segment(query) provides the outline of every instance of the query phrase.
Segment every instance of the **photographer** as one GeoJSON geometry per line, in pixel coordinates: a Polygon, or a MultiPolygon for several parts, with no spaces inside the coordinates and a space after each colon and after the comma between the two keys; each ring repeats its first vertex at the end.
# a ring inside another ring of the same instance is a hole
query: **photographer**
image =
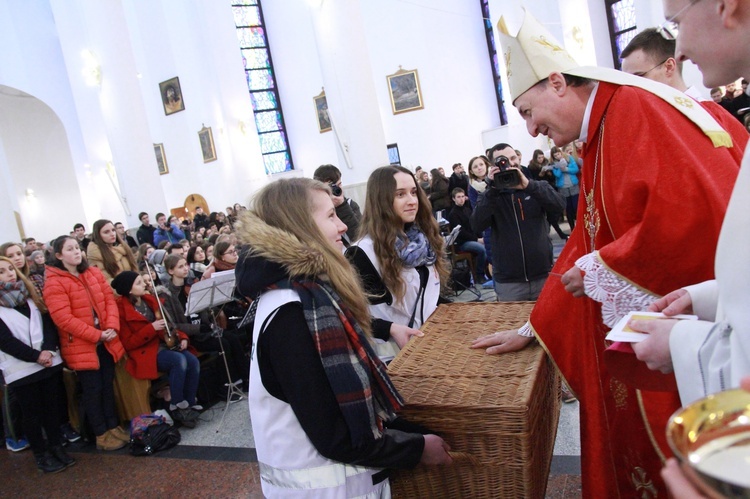
{"type": "Polygon", "coordinates": [[[342,178],[340,170],[332,164],[326,164],[317,168],[313,174],[313,178],[330,186],[332,193],[332,198],[337,216],[347,227],[345,242],[347,247],[356,240],[359,227],[362,216],[359,205],[352,200],[344,196],[342,188],[342,178]]]}
{"type": "Polygon", "coordinates": [[[552,245],[549,236],[549,226],[547,222],[547,213],[561,213],[565,205],[564,200],[547,182],[532,180],[529,170],[520,166],[520,161],[512,146],[502,143],[491,148],[489,152],[492,165],[487,176],[489,187],[479,197],[471,221],[473,231],[479,235],[489,226],[491,230],[493,279],[498,301],[533,301],[538,297],[553,263],[552,245]]]}
{"type": "Polygon", "coordinates": [[[158,247],[161,242],[167,240],[170,244],[174,244],[185,238],[184,232],[179,228],[177,224],[168,224],[166,215],[162,213],[158,213],[156,216],[158,226],[153,235],[154,241],[154,245],[158,247]]]}

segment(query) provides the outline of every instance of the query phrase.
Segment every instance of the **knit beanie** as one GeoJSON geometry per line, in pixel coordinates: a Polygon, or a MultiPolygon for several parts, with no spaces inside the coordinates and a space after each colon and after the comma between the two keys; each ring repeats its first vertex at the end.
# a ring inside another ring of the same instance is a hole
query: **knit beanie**
{"type": "Polygon", "coordinates": [[[116,276],[111,283],[111,287],[121,296],[127,297],[130,293],[132,286],[134,282],[139,276],[138,272],[130,271],[124,271],[116,276]]]}

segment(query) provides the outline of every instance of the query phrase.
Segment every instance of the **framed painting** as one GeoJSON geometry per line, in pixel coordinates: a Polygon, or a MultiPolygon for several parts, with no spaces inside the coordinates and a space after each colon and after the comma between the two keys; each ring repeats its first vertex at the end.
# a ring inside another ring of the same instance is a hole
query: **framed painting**
{"type": "Polygon", "coordinates": [[[315,106],[317,121],[320,133],[331,131],[332,127],[328,110],[327,100],[324,89],[322,89],[321,93],[313,98],[315,106]]]}
{"type": "Polygon", "coordinates": [[[162,175],[169,173],[168,166],[164,150],[163,143],[153,144],[159,173],[162,175]]]}
{"type": "Polygon", "coordinates": [[[185,110],[184,102],[178,77],[174,77],[159,84],[160,93],[164,109],[165,115],[170,115],[185,110]]]}
{"type": "Polygon", "coordinates": [[[202,129],[198,132],[201,150],[203,158],[203,162],[206,163],[213,161],[217,159],[216,153],[211,127],[205,127],[205,124],[202,129]]]}
{"type": "Polygon", "coordinates": [[[403,70],[399,65],[399,70],[395,73],[391,75],[387,75],[388,86],[393,114],[397,114],[414,110],[423,109],[423,104],[420,85],[417,70],[403,70]]]}

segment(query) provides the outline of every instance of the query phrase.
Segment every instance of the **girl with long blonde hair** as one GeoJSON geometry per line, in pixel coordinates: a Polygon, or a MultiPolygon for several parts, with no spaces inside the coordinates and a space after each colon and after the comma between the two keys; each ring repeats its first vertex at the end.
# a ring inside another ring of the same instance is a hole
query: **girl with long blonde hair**
{"type": "Polygon", "coordinates": [[[242,213],[237,223],[239,240],[249,249],[240,258],[236,270],[238,292],[254,300],[250,315],[253,321],[253,345],[249,391],[250,413],[259,461],[264,469],[261,483],[265,497],[308,497],[312,494],[343,497],[350,491],[363,496],[391,497],[388,480],[377,478],[381,468],[410,468],[418,464],[449,464],[448,446],[440,437],[415,431],[414,426],[394,417],[403,402],[370,344],[368,304],[354,270],[344,257],[342,237],[347,228],[336,215],[329,186],[310,179],[296,178],[274,181],[256,195],[251,209],[242,213]],[[331,476],[342,476],[341,482],[325,479],[331,476]]]}
{"type": "MultiPolygon", "coordinates": [[[[405,168],[391,165],[376,169],[368,179],[365,209],[360,228],[360,240],[348,249],[346,255],[358,270],[370,299],[369,309],[372,316],[386,323],[390,330],[390,335],[400,349],[410,337],[427,319],[437,307],[442,283],[446,283],[449,275],[448,267],[444,253],[444,242],[437,223],[432,216],[430,203],[423,191],[418,187],[412,174],[405,168]]],[[[382,346],[381,355],[385,358],[395,353],[382,346]]],[[[379,339],[389,339],[383,335],[375,334],[379,339]]]]}

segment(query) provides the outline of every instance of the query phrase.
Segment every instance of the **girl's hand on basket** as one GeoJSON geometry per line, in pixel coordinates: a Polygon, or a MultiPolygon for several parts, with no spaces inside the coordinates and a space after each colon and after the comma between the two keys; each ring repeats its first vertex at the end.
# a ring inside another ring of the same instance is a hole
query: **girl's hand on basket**
{"type": "Polygon", "coordinates": [[[486,354],[501,354],[516,351],[522,349],[532,341],[534,337],[527,337],[519,335],[517,329],[513,330],[503,331],[476,338],[472,343],[470,348],[476,349],[481,348],[486,348],[486,354]]]}
{"type": "Polygon", "coordinates": [[[423,435],[425,442],[423,453],[419,464],[432,465],[445,465],[452,464],[452,458],[448,453],[450,450],[450,446],[439,436],[431,434],[423,435]]]}
{"type": "Polygon", "coordinates": [[[418,329],[411,328],[407,326],[394,323],[393,322],[390,328],[390,333],[391,337],[395,340],[399,348],[404,348],[412,336],[416,336],[421,337],[425,335],[418,329]]]}

